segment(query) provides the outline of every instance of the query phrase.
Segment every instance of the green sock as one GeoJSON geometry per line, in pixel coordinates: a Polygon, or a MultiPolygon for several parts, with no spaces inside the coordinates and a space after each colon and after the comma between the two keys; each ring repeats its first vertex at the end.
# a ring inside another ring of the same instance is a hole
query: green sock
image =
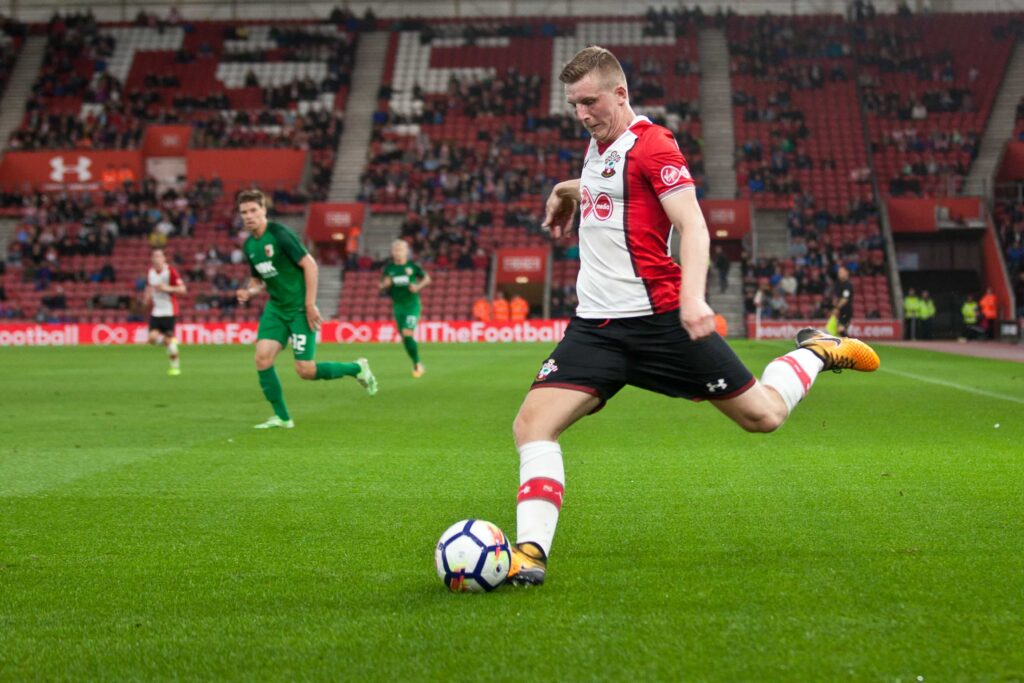
{"type": "Polygon", "coordinates": [[[360,371],[360,366],[356,363],[330,362],[318,362],[316,365],[316,379],[321,380],[331,380],[348,376],[356,376],[360,371]]]}
{"type": "Polygon", "coordinates": [[[272,405],[275,413],[281,420],[289,420],[290,418],[283,396],[283,392],[282,387],[274,367],[258,371],[260,385],[265,397],[272,405]]]}
{"type": "Polygon", "coordinates": [[[411,336],[403,336],[402,341],[406,351],[414,364],[420,363],[418,349],[418,345],[415,339],[411,336]]]}

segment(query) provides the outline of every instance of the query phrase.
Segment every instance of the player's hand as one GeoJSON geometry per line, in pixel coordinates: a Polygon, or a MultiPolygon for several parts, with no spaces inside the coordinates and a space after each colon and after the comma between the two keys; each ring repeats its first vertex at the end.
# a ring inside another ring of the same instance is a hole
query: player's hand
{"type": "Polygon", "coordinates": [[[236,297],[239,302],[244,304],[250,300],[251,296],[251,291],[245,288],[236,290],[236,297]]]}
{"type": "Polygon", "coordinates": [[[556,187],[551,193],[545,203],[545,217],[541,227],[549,232],[552,237],[557,238],[568,235],[571,230],[578,203],[575,199],[559,193],[556,187]]]}
{"type": "Polygon", "coordinates": [[[411,293],[418,293],[420,290],[420,286],[415,283],[411,283],[408,288],[411,293]]]}
{"type": "Polygon", "coordinates": [[[385,276],[381,281],[380,286],[381,290],[391,288],[392,282],[390,277],[385,276]]]}
{"type": "Polygon", "coordinates": [[[308,304],[306,307],[306,313],[307,321],[311,330],[316,331],[320,330],[323,321],[317,306],[314,304],[308,304]]]}
{"type": "Polygon", "coordinates": [[[681,297],[680,319],[682,326],[694,341],[708,336],[715,331],[714,312],[704,299],[696,297],[681,297]]]}

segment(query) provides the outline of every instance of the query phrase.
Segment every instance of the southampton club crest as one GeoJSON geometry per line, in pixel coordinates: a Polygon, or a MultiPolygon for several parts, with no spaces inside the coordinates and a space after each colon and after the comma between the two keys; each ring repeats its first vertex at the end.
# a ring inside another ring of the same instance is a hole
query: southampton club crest
{"type": "Polygon", "coordinates": [[[553,359],[548,359],[542,366],[536,377],[536,381],[544,381],[552,374],[558,370],[558,367],[553,359]]]}
{"type": "Polygon", "coordinates": [[[607,158],[605,161],[605,167],[601,174],[602,177],[609,178],[616,174],[615,165],[622,159],[618,152],[613,151],[607,158]]]}
{"type": "Polygon", "coordinates": [[[264,248],[265,253],[268,258],[273,258],[274,254],[274,248],[272,244],[267,244],[264,248]]]}

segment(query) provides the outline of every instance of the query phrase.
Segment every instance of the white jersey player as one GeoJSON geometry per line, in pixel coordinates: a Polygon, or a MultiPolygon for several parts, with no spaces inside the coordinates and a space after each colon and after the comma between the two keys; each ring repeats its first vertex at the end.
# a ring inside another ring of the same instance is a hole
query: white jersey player
{"type": "Polygon", "coordinates": [[[178,343],[175,334],[176,318],[178,311],[178,303],[176,295],[185,294],[187,290],[186,285],[175,269],[169,265],[162,249],[155,249],[152,253],[152,265],[147,274],[147,286],[143,297],[151,305],[149,321],[149,343],[165,346],[170,365],[168,375],[176,376],[181,374],[178,343]]]}
{"type": "Polygon", "coordinates": [[[625,75],[617,59],[607,50],[594,46],[581,50],[561,71],[567,101],[592,137],[580,178],[558,183],[547,200],[544,225],[556,238],[569,229],[578,208],[581,265],[577,285],[579,304],[561,342],[542,365],[513,424],[520,459],[520,482],[517,511],[517,543],[513,548],[509,582],[522,585],[542,584],[564,494],[565,476],[558,436],[577,421],[600,408],[627,384],[673,397],[708,402],[749,432],[769,432],[779,428],[822,369],[874,371],[880,362],[872,349],[856,339],[834,337],[810,328],[797,335],[798,349],[769,363],[759,383],[715,330],[714,313],[704,298],[711,243],[688,167],[671,132],[634,113],[630,105],[625,75]],[[681,230],[681,270],[668,255],[671,229],[681,230]]]}

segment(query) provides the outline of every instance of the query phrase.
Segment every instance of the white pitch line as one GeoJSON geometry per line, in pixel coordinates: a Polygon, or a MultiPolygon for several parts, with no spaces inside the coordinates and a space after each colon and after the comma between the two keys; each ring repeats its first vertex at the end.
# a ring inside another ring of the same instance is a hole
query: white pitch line
{"type": "Polygon", "coordinates": [[[970,387],[955,383],[918,375],[911,373],[882,367],[882,371],[908,378],[928,383],[955,389],[977,395],[1004,400],[1024,405],[1024,398],[1021,398],[970,387]]]}

